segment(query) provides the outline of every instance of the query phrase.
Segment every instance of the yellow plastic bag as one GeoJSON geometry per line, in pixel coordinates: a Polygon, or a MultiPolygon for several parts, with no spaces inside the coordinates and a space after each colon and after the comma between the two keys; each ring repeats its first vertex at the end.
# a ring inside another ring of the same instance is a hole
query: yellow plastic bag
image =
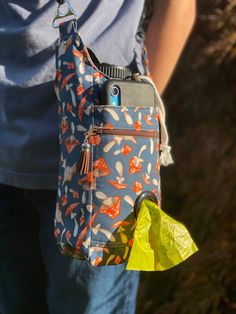
{"type": "Polygon", "coordinates": [[[188,231],[184,225],[169,216],[158,207],[158,204],[147,198],[142,201],[140,206],[140,210],[138,215],[136,228],[134,234],[134,241],[126,268],[128,270],[157,271],[162,271],[170,268],[185,260],[198,250],[188,231]]]}

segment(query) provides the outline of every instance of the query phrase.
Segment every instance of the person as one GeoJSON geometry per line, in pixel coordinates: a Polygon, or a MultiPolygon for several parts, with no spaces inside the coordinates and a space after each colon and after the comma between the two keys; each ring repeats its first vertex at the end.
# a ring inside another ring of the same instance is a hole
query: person
{"type": "MultiPolygon", "coordinates": [[[[59,31],[50,26],[58,4],[53,0],[7,0],[0,0],[0,7],[0,314],[51,314],[128,313],[135,313],[140,273],[135,271],[125,271],[125,265],[92,267],[88,262],[61,255],[54,239],[54,219],[57,188],[57,177],[59,157],[58,127],[56,97],[53,86],[55,74],[55,44],[59,31]]],[[[78,26],[88,47],[94,51],[100,62],[105,62],[127,66],[134,70],[144,71],[141,52],[143,43],[135,37],[144,5],[144,0],[100,0],[70,0],[71,4],[78,16],[78,26]]],[[[146,34],[145,42],[149,57],[149,64],[152,78],[161,94],[165,89],[193,26],[195,18],[195,0],[153,0],[153,13],[146,34]]]]}

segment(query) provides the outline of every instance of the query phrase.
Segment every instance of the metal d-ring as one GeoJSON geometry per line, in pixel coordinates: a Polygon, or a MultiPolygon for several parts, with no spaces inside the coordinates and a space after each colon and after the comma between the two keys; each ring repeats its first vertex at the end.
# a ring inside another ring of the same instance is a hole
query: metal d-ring
{"type": "Polygon", "coordinates": [[[78,17],[75,11],[72,7],[69,1],[70,0],[57,0],[58,4],[58,7],[55,16],[53,20],[52,25],[54,28],[58,28],[60,26],[55,24],[56,21],[62,18],[64,18],[72,15],[73,16],[74,16],[76,20],[78,17]],[[66,3],[68,7],[68,9],[65,13],[61,12],[60,7],[66,3]]]}
{"type": "Polygon", "coordinates": [[[149,191],[143,191],[137,198],[135,201],[134,205],[133,209],[134,207],[134,215],[136,219],[137,219],[141,204],[143,200],[147,198],[152,200],[153,202],[157,204],[158,202],[158,201],[155,194],[153,192],[149,191]]]}

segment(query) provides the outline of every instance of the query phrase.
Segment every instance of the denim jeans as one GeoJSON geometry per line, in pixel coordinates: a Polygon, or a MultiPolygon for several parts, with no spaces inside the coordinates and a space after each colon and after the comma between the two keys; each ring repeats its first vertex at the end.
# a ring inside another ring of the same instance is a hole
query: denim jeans
{"type": "Polygon", "coordinates": [[[85,261],[81,261],[61,254],[54,239],[54,219],[56,196],[56,191],[50,190],[36,190],[22,189],[0,184],[0,314],[95,314],[121,314],[125,313],[130,314],[135,313],[136,301],[140,273],[136,271],[125,271],[125,264],[114,266],[105,266],[93,267],[85,261]]]}

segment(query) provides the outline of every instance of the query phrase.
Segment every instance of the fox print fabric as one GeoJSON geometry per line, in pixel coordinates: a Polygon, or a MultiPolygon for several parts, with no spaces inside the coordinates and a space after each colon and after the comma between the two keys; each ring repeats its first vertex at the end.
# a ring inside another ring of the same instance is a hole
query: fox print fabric
{"type": "Polygon", "coordinates": [[[76,26],[76,19],[59,24],[60,34],[56,48],[56,73],[54,86],[58,101],[60,159],[55,220],[55,238],[62,252],[77,258],[89,261],[93,266],[122,264],[127,261],[133,241],[133,235],[136,222],[133,210],[134,203],[139,194],[144,191],[152,191],[160,200],[159,181],[160,177],[159,156],[159,115],[157,107],[141,107],[112,106],[101,103],[100,97],[103,84],[110,78],[98,70],[93,62],[90,54],[76,26]]]}

